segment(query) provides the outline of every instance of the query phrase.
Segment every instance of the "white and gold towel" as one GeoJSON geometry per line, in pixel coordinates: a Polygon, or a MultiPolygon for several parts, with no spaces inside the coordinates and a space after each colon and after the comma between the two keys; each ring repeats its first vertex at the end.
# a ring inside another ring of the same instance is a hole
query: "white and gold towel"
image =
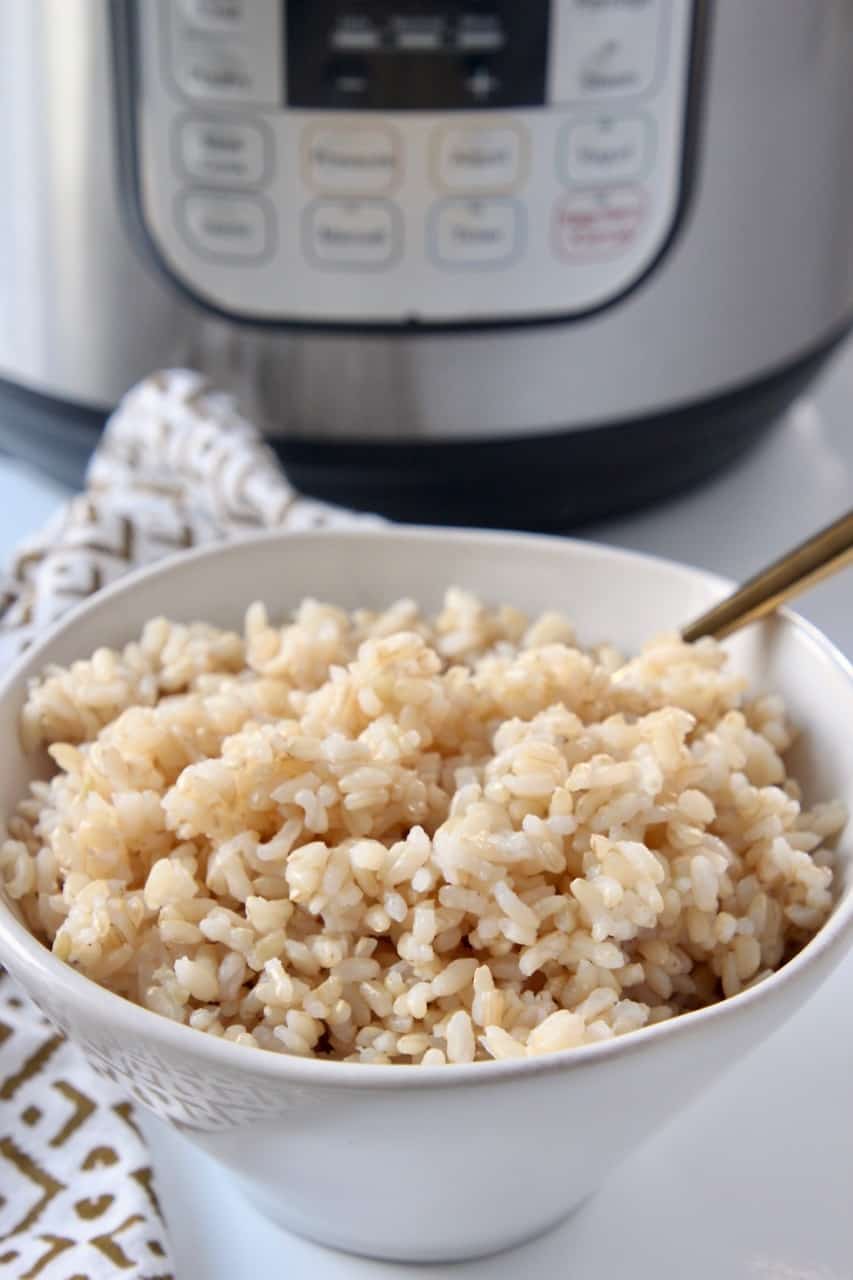
{"type": "MultiPolygon", "coordinates": [[[[133,568],[199,544],[274,528],[303,529],[371,520],[303,498],[292,489],[256,428],[241,416],[233,400],[190,371],[173,370],[156,373],[129,392],[111,418],[89,466],[85,491],[68,502],[40,533],[20,546],[0,587],[0,670],[5,670],[20,650],[68,609],[133,568]]],[[[167,1234],[157,1203],[154,1179],[132,1107],[119,1092],[94,1075],[77,1049],[59,1035],[0,969],[0,1275],[11,1280],[98,1280],[103,1277],[149,1280],[171,1276],[167,1234]]]]}

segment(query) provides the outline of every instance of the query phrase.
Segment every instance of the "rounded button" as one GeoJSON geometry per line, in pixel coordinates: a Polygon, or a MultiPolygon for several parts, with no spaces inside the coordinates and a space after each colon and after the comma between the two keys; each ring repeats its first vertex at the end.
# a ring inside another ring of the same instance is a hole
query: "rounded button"
{"type": "Polygon", "coordinates": [[[642,176],[650,164],[652,148],[652,123],[648,116],[635,115],[624,118],[603,117],[568,123],[560,136],[559,166],[562,179],[567,182],[587,185],[612,182],[623,182],[642,176]]]}
{"type": "Polygon", "coordinates": [[[258,126],[244,122],[196,119],[187,119],[179,126],[178,145],[181,164],[188,175],[205,183],[231,185],[251,185],[260,183],[265,174],[267,161],[266,138],[258,126]]]}
{"type": "Polygon", "coordinates": [[[399,213],[390,202],[382,200],[316,200],[305,211],[303,225],[305,252],[315,266],[332,269],[370,270],[386,267],[398,256],[401,238],[399,213]]]}
{"type": "Polygon", "coordinates": [[[595,261],[614,257],[628,250],[635,240],[646,215],[646,198],[642,187],[625,186],[575,192],[560,199],[555,207],[552,226],[553,248],[558,257],[568,261],[595,261]]]}
{"type": "Polygon", "coordinates": [[[440,266],[459,269],[500,267],[508,264],[516,256],[521,242],[522,226],[522,211],[513,199],[447,199],[432,209],[429,222],[430,252],[435,262],[440,266]]]}
{"type": "Polygon", "coordinates": [[[241,28],[246,18],[247,0],[181,0],[181,9],[185,20],[202,30],[235,32],[241,28]]]}
{"type": "Polygon", "coordinates": [[[263,258],[271,245],[271,222],[266,206],[256,199],[203,192],[190,192],[183,196],[181,203],[182,220],[188,240],[193,248],[219,260],[249,260],[263,258]]]}
{"type": "Polygon", "coordinates": [[[521,182],[526,173],[527,163],[526,133],[520,125],[508,123],[489,127],[450,126],[441,129],[436,138],[433,154],[434,182],[446,190],[474,194],[510,191],[521,182]]]}
{"type": "Polygon", "coordinates": [[[400,151],[395,134],[385,126],[333,126],[317,125],[306,130],[303,146],[303,171],[306,183],[321,193],[369,195],[388,191],[399,182],[401,170],[400,151]]]}
{"type": "Polygon", "coordinates": [[[175,75],[180,88],[188,97],[200,100],[250,101],[262,98],[257,72],[253,63],[242,51],[198,41],[184,49],[177,61],[175,75]]]}
{"type": "Polygon", "coordinates": [[[558,103],[576,100],[594,100],[642,94],[651,88],[658,73],[662,27],[669,0],[632,0],[628,3],[617,3],[610,0],[563,0],[556,8],[556,23],[551,42],[553,55],[550,70],[550,102],[558,103]]]}

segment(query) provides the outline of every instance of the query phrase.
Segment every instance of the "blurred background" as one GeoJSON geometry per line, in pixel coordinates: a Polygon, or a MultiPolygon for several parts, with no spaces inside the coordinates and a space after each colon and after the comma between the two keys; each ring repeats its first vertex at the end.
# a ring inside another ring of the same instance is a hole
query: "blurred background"
{"type": "Polygon", "coordinates": [[[0,9],[0,162],[0,442],[66,484],[78,484],[106,413],[135,381],[162,366],[191,365],[234,393],[279,450],[294,483],[308,493],[402,519],[563,530],[686,491],[745,453],[810,386],[847,331],[853,309],[853,7],[843,0],[499,0],[149,0],[4,0],[0,9]]]}

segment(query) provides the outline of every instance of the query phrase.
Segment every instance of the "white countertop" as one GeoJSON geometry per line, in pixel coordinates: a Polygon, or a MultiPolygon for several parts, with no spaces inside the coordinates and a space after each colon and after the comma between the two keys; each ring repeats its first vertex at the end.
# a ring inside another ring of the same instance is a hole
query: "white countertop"
{"type": "MultiPolygon", "coordinates": [[[[559,1229],[513,1253],[452,1269],[467,1280],[527,1275],[574,1280],[737,1280],[850,1280],[853,1275],[853,955],[800,1013],[700,1103],[674,1121],[620,1169],[598,1196],[559,1229]]],[[[853,340],[833,361],[809,397],[747,458],[702,488],[656,508],[584,530],[584,536],[682,560],[740,579],[847,509],[853,498],[853,340]]],[[[315,1280],[437,1280],[451,1271],[446,1266],[409,1268],[349,1258],[287,1236],[259,1217],[229,1187],[227,1174],[191,1150],[179,1135],[149,1124],[154,1160],[170,1227],[178,1280],[242,1280],[243,1276],[310,1277],[315,1280]]],[[[51,513],[64,491],[0,457],[0,561],[51,513]]],[[[798,607],[853,658],[853,575],[849,572],[815,588],[798,607]]]]}

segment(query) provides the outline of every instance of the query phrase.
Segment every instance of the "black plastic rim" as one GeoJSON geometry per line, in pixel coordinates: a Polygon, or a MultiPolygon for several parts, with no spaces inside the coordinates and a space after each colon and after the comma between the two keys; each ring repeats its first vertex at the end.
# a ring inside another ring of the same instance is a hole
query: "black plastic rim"
{"type": "MultiPolygon", "coordinates": [[[[293,484],[305,494],[357,510],[373,511],[399,521],[506,528],[563,531],[673,495],[698,483],[740,456],[776,424],[791,401],[802,392],[849,330],[847,324],[816,349],[772,374],[720,396],[624,423],[498,439],[409,443],[325,442],[291,437],[271,440],[293,484]]],[[[0,380],[0,448],[34,465],[61,482],[79,489],[87,462],[105,421],[105,412],[37,393],[0,380]]]]}

